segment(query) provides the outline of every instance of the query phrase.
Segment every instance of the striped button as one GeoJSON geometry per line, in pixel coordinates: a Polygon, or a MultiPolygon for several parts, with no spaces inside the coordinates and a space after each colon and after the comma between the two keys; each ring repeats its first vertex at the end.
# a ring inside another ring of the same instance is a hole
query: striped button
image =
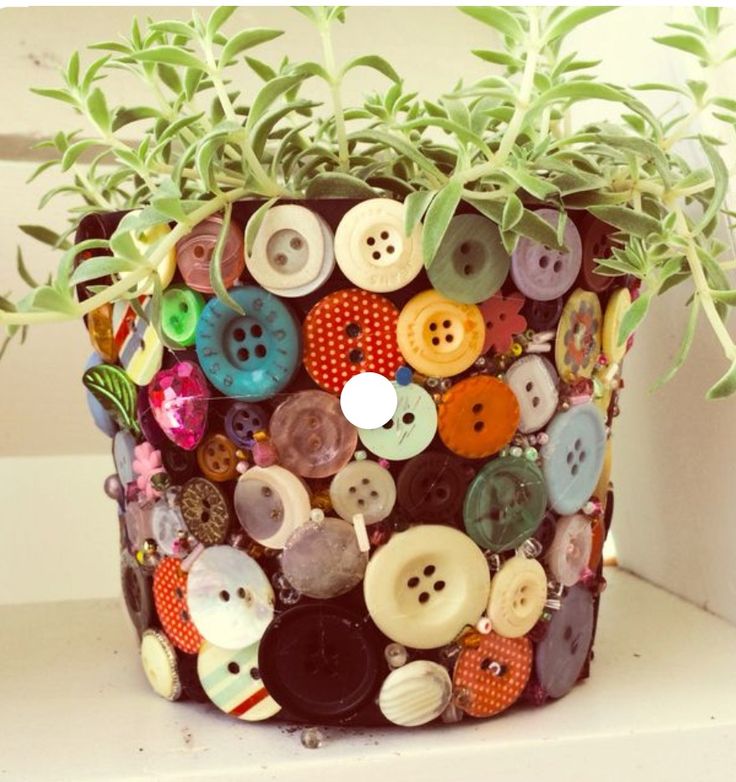
{"type": "Polygon", "coordinates": [[[391,722],[398,725],[408,727],[423,725],[440,716],[450,702],[452,694],[452,684],[447,670],[439,664],[424,660],[417,660],[391,672],[382,685],[378,698],[378,705],[384,716],[391,722]]]}

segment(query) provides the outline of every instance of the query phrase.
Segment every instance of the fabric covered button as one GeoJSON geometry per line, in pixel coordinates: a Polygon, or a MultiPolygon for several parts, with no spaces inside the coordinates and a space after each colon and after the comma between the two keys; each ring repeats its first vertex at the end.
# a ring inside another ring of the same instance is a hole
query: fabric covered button
{"type": "Polygon", "coordinates": [[[304,478],[323,478],[333,475],[348,463],[357,445],[357,429],[343,417],[338,399],[323,391],[309,390],[292,394],[274,410],[270,424],[270,436],[278,452],[280,464],[304,478]]]}
{"type": "MultiPolygon", "coordinates": [[[[580,236],[573,222],[567,218],[565,227],[563,241],[565,248],[561,250],[549,248],[525,236],[520,238],[512,255],[511,276],[517,288],[527,297],[539,301],[549,301],[563,295],[572,286],[580,271],[582,250],[580,236]]],[[[534,213],[556,228],[561,215],[556,211],[551,209],[539,209],[534,213]]]]}
{"type": "Polygon", "coordinates": [[[287,306],[272,294],[256,287],[248,286],[234,289],[229,293],[246,314],[242,316],[214,297],[209,301],[200,318],[196,334],[196,350],[203,370],[209,381],[224,394],[252,401],[258,401],[271,397],[287,386],[300,363],[301,344],[299,324],[287,306]]]}
{"type": "Polygon", "coordinates": [[[268,719],[278,713],[281,707],[269,694],[263,685],[258,667],[258,643],[237,650],[223,649],[204,640],[197,658],[197,671],[201,685],[210,701],[225,713],[242,720],[250,722],[268,719]]]}
{"type": "Polygon", "coordinates": [[[220,482],[232,480],[238,477],[237,465],[239,460],[236,454],[236,446],[222,433],[211,433],[205,437],[197,449],[197,461],[203,475],[210,480],[220,482]]]}
{"type": "Polygon", "coordinates": [[[267,429],[269,422],[269,414],[260,406],[255,404],[236,401],[229,407],[224,422],[225,431],[229,439],[241,448],[252,448],[255,433],[267,429]]]}
{"type": "Polygon", "coordinates": [[[510,257],[503,245],[498,228],[491,220],[476,214],[461,214],[452,218],[445,234],[427,273],[432,286],[446,297],[455,301],[467,303],[479,303],[496,293],[501,287],[509,273],[510,257]]]}
{"type": "Polygon", "coordinates": [[[615,277],[600,274],[595,271],[598,259],[608,259],[612,254],[612,246],[611,235],[615,229],[589,213],[584,213],[576,220],[582,242],[582,264],[580,282],[583,287],[596,293],[601,293],[607,290],[614,281],[615,277]]]}
{"type": "Polygon", "coordinates": [[[188,583],[188,602],[192,620],[203,637],[211,643],[226,649],[241,649],[258,641],[273,617],[274,595],[269,580],[256,561],[242,551],[226,546],[214,546],[204,550],[197,558],[190,569],[188,583]]]}
{"type": "Polygon", "coordinates": [[[528,299],[525,303],[522,311],[529,328],[536,332],[542,332],[552,330],[556,328],[563,310],[564,304],[564,299],[559,297],[548,301],[539,301],[528,299]]]}
{"type": "Polygon", "coordinates": [[[166,635],[177,648],[188,654],[196,654],[202,642],[202,638],[191,620],[187,599],[188,575],[182,570],[180,561],[172,557],[167,557],[161,560],[154,573],[153,589],[156,611],[166,635]]]}
{"type": "Polygon", "coordinates": [[[176,547],[182,532],[186,533],[187,528],[179,507],[169,503],[163,498],[154,503],[151,512],[151,523],[152,535],[157,544],[159,553],[166,556],[170,556],[176,553],[176,547]]]}
{"type": "Polygon", "coordinates": [[[392,640],[417,649],[430,649],[450,643],[467,624],[474,625],[486,607],[489,591],[490,579],[487,562],[479,548],[464,534],[448,526],[436,525],[420,525],[395,535],[383,546],[376,550],[369,561],[364,580],[364,596],[369,614],[380,630],[392,640]]]}
{"type": "Polygon", "coordinates": [[[265,687],[278,702],[299,718],[312,720],[344,719],[353,715],[374,695],[378,682],[379,668],[375,644],[367,634],[360,619],[338,605],[326,603],[313,603],[288,609],[275,618],[264,634],[259,647],[259,668],[265,687]]]}
{"type": "Polygon", "coordinates": [[[610,362],[620,364],[627,352],[627,339],[620,343],[618,339],[622,322],[632,303],[630,291],[626,288],[621,288],[612,293],[606,308],[602,334],[602,350],[610,362]]]}
{"type": "Polygon", "coordinates": [[[531,355],[523,357],[513,363],[506,373],[504,379],[516,396],[520,410],[519,431],[523,433],[535,432],[543,427],[552,417],[557,409],[559,398],[557,373],[551,363],[545,358],[531,355]]]}
{"type": "Polygon", "coordinates": [[[196,328],[201,313],[205,305],[205,301],[202,295],[182,285],[173,285],[165,291],[162,298],[161,323],[163,332],[167,339],[176,347],[186,347],[194,344],[196,328]]]}
{"type": "Polygon", "coordinates": [[[595,293],[577,289],[567,300],[557,327],[555,347],[555,360],[559,374],[565,380],[571,380],[582,377],[591,377],[601,350],[601,310],[599,300],[595,293]]]}
{"type": "Polygon", "coordinates": [[[555,536],[547,553],[546,559],[551,573],[556,580],[565,587],[571,587],[579,581],[590,560],[592,548],[592,529],[590,521],[583,514],[575,514],[561,517],[557,523],[555,536]]]}
{"type": "Polygon", "coordinates": [[[432,377],[448,377],[461,373],[470,367],[481,353],[485,337],[485,323],[478,307],[473,304],[462,304],[446,298],[436,291],[428,290],[414,296],[402,309],[397,324],[398,346],[407,362],[417,371],[432,377]]]}
{"type": "Polygon", "coordinates": [[[450,702],[452,695],[452,682],[446,669],[435,662],[424,660],[415,660],[391,672],[382,685],[378,697],[378,705],[385,718],[395,724],[406,727],[413,727],[428,723],[440,716],[450,702]]]}
{"type": "Polygon", "coordinates": [[[493,716],[507,709],[519,699],[529,679],[532,663],[532,644],[527,638],[506,638],[492,632],[481,637],[478,646],[464,648],[459,656],[454,670],[453,683],[456,690],[460,694],[459,702],[464,712],[471,716],[481,718],[493,716]]]}
{"type": "Polygon", "coordinates": [[[226,540],[230,525],[230,516],[225,496],[215,484],[202,477],[196,477],[189,480],[182,489],[180,500],[182,516],[189,531],[197,540],[205,545],[214,545],[221,544],[226,540]]]}
{"type": "Polygon", "coordinates": [[[454,525],[458,522],[466,490],[472,473],[465,469],[457,458],[449,454],[436,451],[427,451],[418,455],[403,467],[397,483],[399,505],[408,518],[416,522],[436,524],[441,523],[454,525]]]}
{"type": "Polygon", "coordinates": [[[129,616],[139,636],[155,622],[154,605],[151,578],[128,551],[122,551],[120,563],[121,583],[124,600],[129,616]]]}
{"type": "Polygon", "coordinates": [[[561,698],[570,691],[579,677],[589,655],[594,629],[594,608],[593,597],[590,591],[582,585],[577,585],[569,590],[562,600],[560,608],[553,614],[543,639],[536,645],[534,667],[536,677],[548,696],[552,698],[561,698]]]}
{"type": "Polygon", "coordinates": [[[286,469],[277,465],[263,468],[255,466],[247,470],[240,478],[235,488],[234,501],[235,511],[241,526],[253,539],[262,545],[274,549],[281,549],[293,531],[309,519],[310,507],[309,495],[303,483],[294,475],[286,469]]]}
{"type": "MultiPolygon", "coordinates": [[[[187,286],[193,290],[207,294],[212,294],[210,265],[217,241],[222,228],[222,217],[216,215],[206,219],[193,228],[191,232],[176,244],[176,261],[180,272],[187,286]]],[[[244,243],[242,229],[232,221],[229,226],[223,249],[221,264],[221,277],[226,288],[231,288],[244,270],[244,243]]]]}
{"type": "Polygon", "coordinates": [[[515,556],[505,562],[492,579],[488,608],[488,613],[494,632],[505,637],[514,638],[526,635],[541,617],[547,597],[547,581],[544,569],[538,560],[515,556]]]}
{"type": "Polygon", "coordinates": [[[389,471],[374,461],[365,459],[351,462],[339,471],[332,480],[329,491],[332,506],[336,513],[344,519],[351,521],[356,514],[362,514],[366,524],[372,524],[387,518],[393,509],[396,499],[396,485],[389,471]]]}
{"type": "Polygon", "coordinates": [[[368,291],[379,292],[395,291],[405,286],[417,276],[423,267],[421,246],[422,226],[418,222],[409,238],[404,233],[405,207],[402,203],[389,199],[377,198],[363,201],[349,210],[339,223],[335,236],[335,256],[340,269],[353,284],[368,291]]]}
{"type": "Polygon", "coordinates": [[[252,253],[246,259],[247,268],[257,283],[270,292],[285,297],[297,297],[304,296],[320,287],[330,276],[334,267],[334,256],[332,232],[325,220],[318,214],[302,206],[292,204],[272,206],[264,216],[253,243],[252,253]]]}
{"type": "MultiPolygon", "coordinates": [[[[146,320],[138,316],[128,301],[120,300],[113,305],[113,325],[115,340],[119,350],[118,360],[132,381],[140,386],[147,385],[161,366],[163,355],[163,345],[154,327],[146,320]]],[[[143,311],[149,322],[151,317],[151,297],[142,297],[140,302],[143,311]]]]}
{"type": "Polygon", "coordinates": [[[143,632],[140,649],[140,655],[143,671],[153,691],[160,696],[171,701],[176,701],[181,697],[182,687],[178,672],[178,667],[176,653],[170,641],[161,631],[149,629],[143,632]]]}
{"type": "Polygon", "coordinates": [[[478,473],[468,488],[463,510],[465,529],[472,539],[482,548],[500,552],[515,548],[532,535],[543,519],[547,499],[542,473],[536,465],[527,459],[508,456],[490,461],[478,473]]]}
{"type": "Polygon", "coordinates": [[[501,380],[486,374],[467,378],[452,386],[442,399],[438,416],[438,431],[443,443],[453,452],[468,458],[483,458],[496,453],[509,443],[518,427],[520,411],[518,401],[512,390],[501,380]]]}
{"type": "Polygon", "coordinates": [[[486,353],[492,349],[499,353],[507,352],[511,348],[514,336],[525,331],[527,327],[527,322],[524,316],[520,314],[525,302],[524,297],[518,292],[514,292],[505,297],[499,292],[479,305],[485,325],[485,337],[482,352],[486,353]]]}
{"type": "Polygon", "coordinates": [[[549,441],[541,450],[543,474],[551,507],[560,514],[576,513],[590,497],[596,485],[602,468],[606,443],[606,430],[601,414],[591,402],[571,407],[568,411],[559,413],[553,419],[547,429],[549,441]]]}
{"type": "Polygon", "coordinates": [[[315,304],[305,318],[303,326],[304,348],[304,366],[311,377],[321,388],[332,393],[339,393],[350,378],[362,372],[374,372],[393,379],[403,360],[399,351],[396,333],[398,310],[388,299],[368,291],[352,288],[331,293],[315,304]]]}

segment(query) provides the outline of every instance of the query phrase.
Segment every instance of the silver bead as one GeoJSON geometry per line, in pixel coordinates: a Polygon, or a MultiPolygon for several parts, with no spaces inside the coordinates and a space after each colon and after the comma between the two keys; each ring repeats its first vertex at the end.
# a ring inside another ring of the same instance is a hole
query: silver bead
{"type": "Polygon", "coordinates": [[[304,747],[308,749],[317,749],[322,747],[325,741],[325,736],[321,729],[314,727],[305,727],[301,733],[301,742],[304,747]]]}

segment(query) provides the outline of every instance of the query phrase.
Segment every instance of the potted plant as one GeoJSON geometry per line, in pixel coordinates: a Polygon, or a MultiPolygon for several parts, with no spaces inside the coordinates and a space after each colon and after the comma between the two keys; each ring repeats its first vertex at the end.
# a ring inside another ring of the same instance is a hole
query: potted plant
{"type": "Polygon", "coordinates": [[[704,79],[626,89],[594,78],[591,63],[565,52],[565,36],[609,8],[461,8],[502,38],[502,48],[472,52],[490,64],[488,77],[431,100],[406,91],[393,65],[375,53],[337,63],[331,38],[346,8],[297,8],[315,28],[322,45],[323,61],[266,63],[253,56],[257,46],[281,35],[276,29],[229,30],[230,7],[190,21],[134,22],[127,37],[93,45],[104,54],[87,66],[73,53],[59,87],[36,92],[71,106],[87,127],[43,142],[57,155],[38,169],[68,171],[69,183],[48,193],[75,196],[65,231],[26,226],[26,232],[60,249],[56,279],[38,285],[18,253],[19,272],[32,291],[16,302],[0,298],[0,317],[9,341],[37,323],[84,317],[96,353],[83,377],[96,421],[112,438],[116,471],[104,488],[119,506],[123,589],[149,682],[164,698],[198,697],[243,720],[285,718],[330,723],[414,725],[496,715],[521,699],[539,703],[565,695],[588,671],[602,579],[601,550],[613,510],[607,442],[617,409],[621,364],[635,331],[658,296],[682,281],[694,285],[680,350],[665,381],[684,363],[701,313],[724,349],[727,371],[708,391],[709,398],[725,397],[736,388],[736,348],[724,322],[734,301],[718,233],[729,179],[715,137],[695,136],[706,165],[693,167],[678,150],[703,112],[727,126],[736,124],[736,101],[712,94],[707,68],[736,54],[720,51],[720,10],[697,8],[691,24],[678,25],[658,42],[697,58],[704,79]],[[110,106],[102,80],[114,68],[148,85],[152,102],[139,106],[110,106]],[[381,72],[388,86],[356,107],[343,104],[342,83],[364,67],[381,72]],[[584,101],[607,101],[620,107],[621,120],[572,128],[568,110],[584,101]],[[658,118],[639,96],[646,90],[675,91],[687,110],[658,118]],[[255,94],[243,95],[238,76],[247,66],[263,81],[255,94]],[[324,107],[309,97],[314,82],[325,82],[330,102],[324,107]],[[133,147],[120,139],[130,127],[142,141],[133,147]]]}

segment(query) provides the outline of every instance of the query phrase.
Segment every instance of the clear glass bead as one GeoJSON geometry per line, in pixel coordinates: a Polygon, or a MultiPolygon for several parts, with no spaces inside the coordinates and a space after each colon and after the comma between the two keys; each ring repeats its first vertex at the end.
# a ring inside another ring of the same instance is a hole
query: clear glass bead
{"type": "Polygon", "coordinates": [[[325,736],[321,728],[310,726],[303,729],[301,733],[301,742],[304,747],[308,749],[317,749],[323,747],[325,740],[325,736]]]}

